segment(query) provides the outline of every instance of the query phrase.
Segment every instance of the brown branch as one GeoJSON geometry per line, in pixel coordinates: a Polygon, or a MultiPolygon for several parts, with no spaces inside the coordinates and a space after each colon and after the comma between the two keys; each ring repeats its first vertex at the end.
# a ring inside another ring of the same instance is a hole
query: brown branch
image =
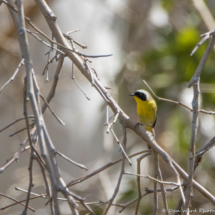
{"type": "MultiPolygon", "coordinates": [[[[0,196],[2,196],[11,200],[15,201],[17,203],[11,204],[11,205],[0,208],[0,210],[4,210],[12,206],[18,204],[22,204],[20,205],[26,206],[26,205],[21,202],[23,202],[27,200],[19,201],[14,199],[2,193],[0,193],[0,196]]],[[[29,209],[34,212],[35,212],[35,209],[31,208],[33,207],[27,206],[28,210],[29,209]]]]}
{"type": "Polygon", "coordinates": [[[9,137],[11,137],[23,131],[28,129],[29,128],[30,129],[34,127],[34,123],[30,124],[28,128],[26,127],[23,128],[9,135],[9,137]]]}
{"type": "MultiPolygon", "coordinates": [[[[0,130],[0,132],[4,131],[5,130],[16,123],[25,119],[25,116],[24,118],[20,118],[11,123],[5,127],[0,130]]],[[[32,115],[30,115],[26,117],[30,118],[34,118],[34,116],[32,115]]]]}

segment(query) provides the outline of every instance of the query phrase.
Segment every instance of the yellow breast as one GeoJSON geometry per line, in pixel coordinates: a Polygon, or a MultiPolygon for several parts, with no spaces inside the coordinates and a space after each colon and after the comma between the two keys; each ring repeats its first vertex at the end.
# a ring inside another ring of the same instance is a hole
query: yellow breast
{"type": "Polygon", "coordinates": [[[152,127],[153,128],[156,120],[157,114],[157,107],[155,101],[153,99],[149,101],[143,101],[137,97],[135,97],[135,99],[137,103],[137,112],[139,116],[140,121],[143,125],[152,127]]]}

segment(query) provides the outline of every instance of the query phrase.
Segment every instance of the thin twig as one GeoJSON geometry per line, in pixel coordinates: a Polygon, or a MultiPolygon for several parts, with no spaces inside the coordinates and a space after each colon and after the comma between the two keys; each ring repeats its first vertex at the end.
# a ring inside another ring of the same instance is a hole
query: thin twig
{"type": "Polygon", "coordinates": [[[60,152],[59,151],[55,151],[56,155],[57,154],[68,161],[77,166],[83,169],[88,170],[86,166],[85,168],[85,166],[74,161],[69,158],[60,152]]]}
{"type": "Polygon", "coordinates": [[[17,67],[14,73],[10,79],[0,88],[0,94],[8,84],[13,81],[20,69],[23,64],[24,66],[24,60],[23,58],[17,67]]]}
{"type": "Polygon", "coordinates": [[[132,165],[131,161],[125,151],[123,147],[117,137],[112,128],[110,128],[110,132],[111,131],[113,135],[116,140],[116,141],[120,147],[121,150],[128,162],[130,166],[132,165]]]}
{"type": "Polygon", "coordinates": [[[70,41],[71,43],[71,41],[75,43],[82,48],[85,49],[88,47],[86,46],[81,44],[75,41],[72,37],[67,34],[69,33],[64,34],[63,32],[64,37],[70,41]]]}
{"type": "MultiPolygon", "coordinates": [[[[24,128],[23,128],[9,135],[9,137],[11,137],[27,129],[27,127],[26,127],[24,128]]],[[[33,128],[34,127],[34,123],[33,123],[29,125],[29,128],[33,128]]]]}
{"type": "Polygon", "coordinates": [[[46,100],[42,95],[41,93],[39,94],[42,99],[49,109],[50,111],[53,115],[58,121],[61,125],[65,126],[65,124],[54,112],[51,108],[46,100]]]}
{"type": "Polygon", "coordinates": [[[195,156],[195,160],[194,169],[195,170],[200,162],[201,162],[202,158],[202,157],[204,154],[206,152],[210,149],[215,146],[215,137],[213,137],[204,147],[197,152],[196,152],[195,156]]]}
{"type": "MultiPolygon", "coordinates": [[[[20,118],[11,123],[5,127],[0,130],[0,132],[4,131],[5,130],[16,123],[25,119],[25,117],[21,118],[20,118]]],[[[28,118],[34,118],[34,115],[29,115],[28,118]]]]}
{"type": "MultiPolygon", "coordinates": [[[[154,181],[154,196],[153,194],[154,207],[153,214],[156,215],[157,215],[158,209],[158,198],[157,187],[157,183],[158,182],[154,181]]],[[[154,158],[155,173],[155,177],[157,180],[158,176],[159,160],[158,155],[154,150],[153,152],[154,158]]],[[[161,183],[161,185],[165,186],[164,185],[164,184],[161,183]]],[[[163,180],[158,179],[161,181],[163,180]]]]}
{"type": "Polygon", "coordinates": [[[181,186],[178,184],[173,182],[169,182],[161,181],[148,175],[142,175],[134,173],[127,172],[123,174],[128,175],[136,176],[140,177],[147,178],[159,183],[160,184],[168,185],[181,186]]]}
{"type": "MultiPolygon", "coordinates": [[[[166,196],[166,190],[164,185],[162,184],[160,184],[162,195],[164,206],[166,215],[170,214],[169,213],[169,212],[166,196]]],[[[158,156],[157,163],[157,175],[159,180],[163,181],[162,173],[161,173],[159,161],[159,157],[158,156]]],[[[178,189],[178,187],[174,187],[171,189],[178,189]]]]}
{"type": "MultiPolygon", "coordinates": [[[[42,196],[46,198],[50,198],[52,196],[51,191],[51,189],[48,177],[47,172],[45,168],[45,164],[44,166],[43,162],[41,162],[41,157],[40,159],[37,155],[35,159],[40,167],[43,178],[45,184],[46,192],[47,193],[46,196],[42,195],[42,196]]],[[[54,215],[54,207],[52,201],[54,199],[51,199],[50,207],[51,213],[51,215],[54,215]]]]}
{"type": "MultiPolygon", "coordinates": [[[[141,201],[142,195],[140,181],[140,177],[137,177],[138,194],[137,202],[136,206],[135,215],[136,215],[138,214],[140,199],[141,201]]],[[[141,164],[140,166],[142,159],[143,159],[149,155],[151,155],[151,151],[149,152],[148,152],[142,155],[138,158],[137,159],[137,174],[141,174],[141,169],[140,171],[141,164]]]]}
{"type": "Polygon", "coordinates": [[[52,46],[54,45],[51,45],[45,42],[34,33],[27,29],[26,30],[29,34],[33,36],[42,43],[48,47],[55,50],[60,53],[64,55],[65,55],[65,53],[59,49],[58,49],[54,47],[52,46]]]}
{"type": "Polygon", "coordinates": [[[74,72],[73,61],[72,63],[72,78],[75,82],[78,87],[87,99],[90,100],[90,99],[83,90],[78,83],[75,77],[74,72]]]}
{"type": "MultiPolygon", "coordinates": [[[[55,58],[57,62],[57,57],[58,53],[56,52],[55,56],[50,60],[48,56],[48,60],[47,63],[43,71],[42,75],[43,75],[48,72],[48,68],[50,63],[52,63],[55,58]]],[[[51,47],[50,50],[49,49],[48,53],[51,51],[51,47]]],[[[50,54],[48,54],[48,55],[49,55],[50,54]]]]}
{"type": "MultiPolygon", "coordinates": [[[[78,51],[75,51],[59,43],[54,41],[50,38],[44,33],[37,28],[31,21],[30,18],[26,17],[24,17],[27,22],[39,33],[43,36],[53,44],[55,44],[61,47],[62,48],[74,53],[80,56],[92,58],[109,57],[113,55],[114,54],[102,55],[87,55],[82,53],[78,51]]],[[[13,11],[17,12],[17,10],[11,5],[4,0],[0,0],[2,2],[12,9],[13,11]]]]}
{"type": "MultiPolygon", "coordinates": [[[[114,204],[112,205],[120,207],[123,208],[118,212],[120,213],[124,210],[129,206],[134,203],[139,199],[137,198],[134,199],[124,204],[114,204]]],[[[154,193],[154,190],[148,189],[146,186],[145,191],[147,191],[143,194],[142,194],[141,198],[145,197],[146,195],[154,193]]],[[[167,190],[165,191],[171,192],[176,191],[174,190],[178,189],[178,186],[174,187],[165,189],[167,190]]],[[[161,189],[158,189],[157,192],[162,192],[161,189]]]]}
{"type": "MultiPolygon", "coordinates": [[[[122,158],[119,159],[114,161],[107,164],[95,171],[87,175],[74,180],[68,183],[67,186],[68,187],[72,186],[78,183],[80,183],[97,174],[114,165],[122,161],[122,158]]],[[[141,154],[149,152],[148,150],[143,150],[145,151],[139,151],[141,152],[134,153],[128,156],[130,158],[137,156],[141,154]]]]}
{"type": "Polygon", "coordinates": [[[210,53],[213,48],[215,42],[215,38],[213,35],[202,58],[201,57],[201,61],[200,61],[198,66],[194,74],[187,85],[188,88],[192,86],[194,83],[195,85],[196,79],[200,77],[201,73],[206,62],[210,53]]]}
{"type": "MultiPolygon", "coordinates": [[[[106,215],[108,212],[117,194],[118,193],[122,178],[124,174],[125,161],[125,157],[124,154],[123,154],[121,170],[119,176],[118,181],[113,194],[111,198],[108,202],[108,204],[103,213],[103,215],[106,215]]],[[[127,140],[126,129],[127,128],[123,127],[123,137],[124,135],[123,144],[123,145],[126,150],[126,144],[127,140]]]]}
{"type": "MultiPolygon", "coordinates": [[[[8,159],[4,165],[0,168],[0,173],[1,173],[15,161],[19,161],[18,160],[20,153],[25,151],[28,149],[25,149],[25,146],[28,141],[28,138],[26,138],[20,145],[20,147],[18,151],[9,159],[8,159]]],[[[30,148],[31,147],[27,148],[30,149],[30,148]]]]}
{"type": "Polygon", "coordinates": [[[108,123],[108,127],[106,131],[106,133],[109,133],[111,126],[116,123],[117,119],[118,119],[119,115],[120,112],[118,111],[115,115],[113,121],[110,123],[108,123]]]}
{"type": "Polygon", "coordinates": [[[74,30],[69,31],[65,34],[68,35],[72,33],[74,33],[80,31],[80,29],[76,29],[74,30]]]}
{"type": "MultiPolygon", "coordinates": [[[[160,101],[164,101],[176,104],[178,104],[186,108],[192,112],[193,112],[193,109],[187,106],[183,103],[179,101],[180,102],[172,100],[163,98],[157,96],[147,83],[145,80],[143,80],[144,84],[148,87],[152,94],[160,101]]],[[[210,115],[215,115],[215,112],[203,110],[204,109],[199,109],[200,114],[201,113],[204,113],[210,115]]]]}
{"type": "MultiPolygon", "coordinates": [[[[46,80],[48,83],[49,79],[48,72],[49,72],[48,70],[48,66],[50,62],[50,54],[53,50],[53,48],[52,47],[54,46],[52,46],[46,54],[47,56],[48,54],[47,63],[45,67],[42,75],[44,75],[46,72],[46,80]]],[[[53,60],[56,56],[55,54],[54,58],[52,58],[53,60]]]]}
{"type": "MultiPolygon", "coordinates": [[[[21,201],[19,201],[12,198],[2,193],[0,193],[0,196],[2,196],[16,202],[17,203],[15,203],[11,205],[0,208],[0,210],[3,210],[8,208],[12,206],[18,204],[22,204],[20,205],[27,206],[21,202],[23,202],[27,200],[21,201]]],[[[28,210],[29,209],[34,212],[35,212],[35,209],[31,208],[33,207],[28,206],[28,210]]]]}
{"type": "Polygon", "coordinates": [[[209,30],[212,29],[213,29],[213,30],[201,35],[203,38],[196,46],[192,52],[191,55],[192,56],[199,47],[201,45],[207,40],[209,39],[212,34],[213,37],[215,32],[214,29],[215,23],[214,18],[211,13],[209,9],[204,1],[193,0],[193,3],[195,7],[200,14],[202,18],[202,19],[209,30]]]}

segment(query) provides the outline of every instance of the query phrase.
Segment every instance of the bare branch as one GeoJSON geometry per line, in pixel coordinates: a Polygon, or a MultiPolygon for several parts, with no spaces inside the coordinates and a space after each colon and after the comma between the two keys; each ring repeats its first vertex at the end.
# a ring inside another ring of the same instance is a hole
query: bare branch
{"type": "Polygon", "coordinates": [[[10,79],[0,88],[0,94],[8,84],[13,81],[20,69],[23,64],[24,66],[24,60],[23,58],[17,67],[14,73],[10,79]]]}
{"type": "Polygon", "coordinates": [[[55,50],[61,54],[65,55],[65,53],[61,51],[61,50],[54,47],[52,46],[54,45],[49,45],[49,44],[45,42],[34,33],[27,29],[26,30],[29,34],[33,36],[42,43],[48,47],[55,50]]]}
{"type": "Polygon", "coordinates": [[[126,173],[123,174],[128,175],[129,175],[141,177],[150,179],[161,184],[167,185],[171,185],[178,186],[178,187],[181,185],[173,182],[169,182],[161,181],[148,175],[141,175],[139,174],[126,172],[126,173]]]}
{"type": "MultiPolygon", "coordinates": [[[[138,194],[136,209],[135,212],[135,215],[136,215],[138,214],[139,206],[140,201],[142,197],[142,195],[140,183],[140,177],[137,177],[138,194]]],[[[149,152],[148,152],[140,156],[137,160],[137,174],[141,175],[139,174],[141,174],[141,169],[140,171],[141,165],[140,166],[142,159],[143,159],[149,155],[151,155],[151,151],[149,152]]]]}
{"type": "MultiPolygon", "coordinates": [[[[49,38],[46,34],[41,31],[31,22],[30,18],[26,17],[24,17],[27,22],[39,33],[43,36],[53,44],[55,44],[59,46],[64,49],[69,50],[67,51],[73,52],[78,55],[81,56],[85,57],[94,58],[107,57],[112,56],[112,54],[104,55],[87,55],[82,53],[78,51],[75,51],[71,49],[70,48],[65,46],[60,43],[56,42],[49,38]]],[[[2,0],[0,0],[14,11],[17,12],[17,11],[12,5],[7,3],[6,1],[2,0]]],[[[53,16],[51,15],[54,20],[56,19],[56,16],[53,16]]]]}
{"type": "MultiPolygon", "coordinates": [[[[170,214],[169,213],[169,211],[166,197],[166,193],[167,189],[166,190],[163,184],[160,184],[162,195],[164,206],[166,215],[170,214]]],[[[160,168],[159,162],[159,158],[158,156],[157,163],[157,175],[159,180],[162,181],[163,181],[162,174],[160,168]]],[[[171,189],[178,189],[178,187],[174,187],[171,189]]],[[[158,190],[157,191],[158,193],[158,190]]]]}
{"type": "Polygon", "coordinates": [[[54,112],[51,108],[46,100],[42,95],[43,94],[39,94],[42,99],[49,109],[50,111],[53,115],[58,121],[61,125],[65,126],[65,124],[54,112]]]}
{"type": "MultiPolygon", "coordinates": [[[[71,42],[73,42],[82,48],[85,49],[88,47],[86,46],[81,44],[76,41],[70,36],[69,37],[68,33],[64,34],[63,34],[65,38],[69,40],[71,42]]],[[[72,32],[68,32],[71,33],[76,32],[78,31],[74,31],[72,32]]]]}
{"type": "MultiPolygon", "coordinates": [[[[18,204],[22,204],[20,205],[26,206],[26,205],[22,203],[23,201],[19,201],[12,198],[2,193],[0,193],[0,196],[2,196],[11,200],[15,201],[16,203],[13,204],[5,207],[0,208],[0,210],[3,210],[8,208],[12,206],[18,204]]],[[[29,209],[34,212],[35,212],[35,209],[31,208],[33,207],[27,206],[28,210],[29,209]]],[[[25,201],[27,200],[23,200],[25,201]]]]}
{"type": "MultiPolygon", "coordinates": [[[[20,118],[16,120],[5,127],[0,130],[0,132],[4,131],[5,130],[16,123],[25,119],[26,118],[20,118]]],[[[34,116],[32,115],[30,115],[26,117],[30,118],[34,118],[34,116]]]]}
{"type": "MultiPolygon", "coordinates": [[[[153,214],[156,215],[157,215],[158,209],[158,198],[157,187],[157,183],[155,180],[154,185],[154,193],[153,197],[154,203],[154,207],[153,214]]],[[[159,160],[158,155],[155,151],[153,154],[154,155],[154,159],[155,173],[155,177],[157,180],[158,176],[159,162],[159,160]]],[[[164,186],[162,183],[160,184],[164,186]]]]}
{"type": "Polygon", "coordinates": [[[74,73],[73,62],[72,63],[72,78],[75,82],[78,87],[87,99],[90,100],[90,99],[83,90],[78,83],[75,77],[74,73]]]}
{"type": "MultiPolygon", "coordinates": [[[[9,137],[11,137],[23,131],[29,129],[26,127],[24,128],[23,128],[9,135],[9,137]]],[[[33,123],[29,125],[29,127],[30,129],[34,127],[34,123],[33,123]]]]}
{"type": "MultiPolygon", "coordinates": [[[[72,186],[78,183],[80,183],[93,176],[99,173],[112,166],[122,161],[122,159],[122,158],[115,161],[109,163],[102,167],[90,174],[79,178],[75,180],[68,183],[67,186],[68,187],[72,186]]],[[[145,151],[139,151],[141,152],[134,153],[128,156],[130,158],[137,156],[141,154],[149,152],[148,150],[143,150],[145,151]]]]}
{"type": "MultiPolygon", "coordinates": [[[[102,96],[105,100],[105,102],[108,98],[108,103],[113,112],[115,113],[120,110],[119,120],[125,127],[129,128],[139,135],[142,139],[146,141],[148,145],[152,148],[162,157],[164,161],[168,162],[169,166],[174,172],[177,178],[177,182],[180,182],[179,173],[185,179],[183,180],[188,180],[188,176],[182,168],[160,147],[152,137],[148,136],[145,130],[139,126],[139,128],[135,127],[136,123],[131,120],[120,108],[104,86],[100,82],[95,76],[94,80],[95,82],[95,86],[97,90],[102,96]],[[105,94],[105,99],[103,96],[105,94]]],[[[69,47],[67,42],[64,37],[57,23],[56,19],[52,19],[53,12],[45,2],[41,0],[35,0],[35,1],[43,14],[55,38],[58,43],[62,44],[66,47],[69,47]]],[[[67,55],[74,63],[77,67],[87,79],[91,82],[91,77],[92,73],[90,74],[86,68],[83,60],[79,56],[72,52],[67,49],[63,49],[67,55]]],[[[211,193],[206,190],[199,184],[195,181],[193,181],[195,188],[200,192],[214,204],[215,204],[215,199],[211,193]]],[[[183,192],[180,187],[181,196],[183,192]]]]}
{"type": "MultiPolygon", "coordinates": [[[[108,204],[103,213],[103,215],[106,215],[108,212],[117,194],[118,193],[122,178],[124,173],[125,163],[125,157],[123,153],[122,164],[121,169],[118,180],[117,185],[111,198],[108,202],[108,204]]],[[[123,127],[123,136],[124,134],[123,145],[126,150],[127,135],[126,137],[126,129],[127,128],[123,127]]]]}
{"type": "Polygon", "coordinates": [[[201,162],[202,158],[202,157],[204,154],[206,152],[214,146],[215,146],[215,137],[213,137],[204,147],[197,152],[196,152],[195,156],[195,160],[194,169],[195,170],[200,162],[201,162]]]}
{"type": "MultiPolygon", "coordinates": [[[[163,98],[157,96],[150,87],[145,80],[143,80],[144,84],[148,87],[152,94],[160,101],[164,101],[180,105],[186,108],[192,112],[193,112],[193,109],[187,106],[181,102],[176,101],[163,98]]],[[[215,115],[215,112],[203,110],[204,109],[199,109],[199,112],[202,113],[203,113],[211,115],[215,115]]]]}
{"type": "MultiPolygon", "coordinates": [[[[27,83],[25,78],[24,91],[24,103],[23,101],[24,107],[24,114],[27,128],[27,132],[28,138],[30,145],[31,149],[31,153],[30,157],[29,166],[28,171],[29,169],[29,182],[28,193],[26,199],[26,205],[22,213],[22,215],[23,215],[27,214],[27,210],[29,202],[31,189],[33,181],[33,175],[32,171],[33,163],[33,154],[34,150],[32,141],[30,132],[27,109],[27,91],[26,87],[27,83]]],[[[22,1],[19,1],[17,4],[18,10],[21,12],[19,13],[23,13],[23,8],[22,1]]]]}
{"type": "Polygon", "coordinates": [[[195,85],[196,79],[200,77],[201,73],[206,62],[210,53],[213,48],[215,40],[215,38],[213,35],[212,37],[204,54],[193,76],[187,85],[188,88],[192,86],[194,83],[195,85]]]}
{"type": "Polygon", "coordinates": [[[189,166],[188,170],[189,174],[189,179],[187,183],[186,198],[185,206],[185,210],[189,211],[189,206],[190,200],[193,190],[193,177],[194,171],[195,153],[195,142],[197,133],[198,125],[198,117],[200,102],[200,94],[199,83],[200,79],[198,77],[195,82],[194,84],[193,82],[193,88],[194,94],[192,103],[193,109],[192,125],[191,136],[189,154],[189,166]]]}
{"type": "Polygon", "coordinates": [[[63,154],[58,151],[55,151],[56,155],[57,154],[68,161],[77,166],[80,168],[87,170],[88,170],[85,166],[74,161],[69,158],[63,154]]]}
{"type": "Polygon", "coordinates": [[[116,141],[120,147],[121,150],[127,160],[129,164],[129,165],[133,165],[132,164],[124,149],[117,137],[112,128],[110,128],[110,132],[111,131],[113,135],[116,140],[116,141]]]}

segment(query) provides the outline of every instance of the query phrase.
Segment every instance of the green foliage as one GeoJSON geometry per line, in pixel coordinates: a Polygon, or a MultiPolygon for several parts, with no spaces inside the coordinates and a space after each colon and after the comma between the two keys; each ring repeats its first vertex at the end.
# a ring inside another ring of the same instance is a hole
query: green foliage
{"type": "MultiPolygon", "coordinates": [[[[168,96],[170,95],[169,91],[173,92],[172,88],[178,86],[178,89],[185,82],[189,82],[197,67],[207,47],[208,42],[205,42],[197,51],[193,56],[189,56],[192,50],[201,39],[199,30],[191,26],[188,26],[178,31],[173,30],[167,34],[165,28],[156,30],[158,37],[162,44],[157,44],[155,48],[146,53],[143,53],[138,62],[142,65],[143,63],[146,68],[147,73],[141,73],[139,78],[148,80],[150,85],[158,96],[179,101],[180,92],[179,90],[171,94],[171,98],[168,96]]],[[[164,120],[169,125],[168,128],[174,132],[177,141],[179,145],[179,151],[183,153],[187,152],[189,146],[190,134],[190,123],[187,119],[187,117],[181,117],[185,115],[178,111],[181,109],[177,106],[174,106],[173,109],[176,108],[168,119],[164,120]]],[[[201,77],[201,83],[214,83],[215,79],[214,74],[214,61],[213,63],[214,54],[212,53],[209,57],[201,77]]],[[[211,92],[203,95],[202,105],[205,106],[211,104],[211,100],[215,102],[215,96],[211,92]]],[[[160,101],[162,102],[158,102],[158,106],[160,109],[168,103],[160,101]]]]}
{"type": "MultiPolygon", "coordinates": [[[[158,28],[153,28],[153,32],[149,33],[153,36],[150,42],[151,48],[143,49],[137,60],[137,63],[141,69],[133,71],[132,69],[128,70],[127,79],[125,78],[129,86],[134,85],[133,89],[140,89],[144,86],[141,80],[145,79],[156,94],[161,97],[177,101],[181,101],[182,90],[186,88],[186,84],[189,82],[200,62],[208,45],[209,40],[200,46],[193,56],[190,55],[195,46],[199,43],[201,39],[200,35],[205,33],[205,29],[201,27],[201,18],[197,12],[188,7],[184,7],[184,13],[178,13],[177,18],[181,21],[171,20],[171,15],[173,8],[178,6],[176,2],[184,2],[181,4],[190,4],[185,1],[176,1],[162,0],[162,6],[168,14],[171,21],[168,25],[158,28]],[[175,21],[181,22],[179,26],[171,24],[175,21]],[[186,17],[181,17],[180,14],[186,14],[186,17]]],[[[165,102],[156,100],[158,107],[158,125],[161,121],[161,126],[154,128],[159,131],[156,140],[161,146],[165,146],[165,142],[163,136],[170,134],[174,136],[171,143],[172,148],[166,148],[167,152],[183,166],[187,170],[188,157],[189,151],[191,132],[192,113],[183,107],[165,102]]],[[[215,55],[212,50],[209,56],[202,72],[200,85],[201,91],[201,108],[208,110],[214,110],[215,97],[214,92],[215,85],[214,66],[214,59],[215,55]]],[[[151,214],[152,205],[146,199],[142,199],[140,205],[140,210],[141,214],[151,214]]],[[[207,141],[200,128],[197,135],[196,144],[197,151],[201,137],[202,145],[207,141]]],[[[174,195],[175,198],[168,198],[169,207],[174,209],[181,195],[174,195]]],[[[134,198],[135,193],[132,189],[124,194],[123,200],[128,201],[134,198]]],[[[152,200],[149,194],[146,198],[152,200]]],[[[189,105],[191,107],[191,99],[189,105]]],[[[180,11],[182,9],[180,4],[180,11]]],[[[148,90],[146,86],[144,89],[148,90]]]]}
{"type": "MultiPolygon", "coordinates": [[[[182,29],[178,32],[172,31],[168,34],[164,33],[161,28],[157,33],[161,42],[162,40],[162,45],[158,45],[155,49],[151,49],[148,53],[144,53],[140,59],[138,63],[146,65],[146,71],[151,75],[149,76],[154,76],[159,74],[159,82],[166,81],[166,86],[162,84],[162,88],[167,86],[171,84],[172,85],[178,84],[189,81],[195,71],[200,60],[203,55],[206,48],[206,44],[204,44],[199,48],[198,53],[191,57],[190,54],[192,50],[199,41],[200,39],[198,30],[190,26],[182,29]],[[167,76],[169,80],[165,80],[167,76]]],[[[206,67],[207,73],[211,73],[210,67],[206,67]]],[[[160,84],[156,81],[155,87],[160,88],[160,84]]]]}

